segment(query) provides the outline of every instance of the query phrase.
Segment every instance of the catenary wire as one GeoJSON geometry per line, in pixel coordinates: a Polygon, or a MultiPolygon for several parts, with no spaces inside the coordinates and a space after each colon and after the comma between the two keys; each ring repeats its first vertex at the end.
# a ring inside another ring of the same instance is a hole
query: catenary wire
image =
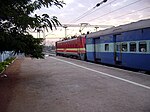
{"type": "MultiPolygon", "coordinates": [[[[150,7],[146,7],[141,9],[140,9],[133,12],[130,12],[116,17],[115,17],[111,19],[115,19],[126,16],[134,13],[142,11],[150,8],[150,7]]],[[[99,22],[102,23],[104,22],[99,22]]],[[[105,22],[106,22],[106,21],[105,20],[105,22]]]]}
{"type": "MultiPolygon", "coordinates": [[[[95,8],[100,6],[102,4],[106,2],[107,2],[107,0],[103,0],[103,1],[98,3],[92,8],[81,15],[75,19],[70,22],[77,22],[79,20],[92,13],[96,11],[94,11],[95,8]]],[[[116,1],[116,0],[113,1],[113,2],[116,1]]],[[[105,7],[105,6],[104,5],[104,7],[105,7]]],[[[112,2],[111,2],[111,3],[112,3],[112,2]]]]}
{"type": "Polygon", "coordinates": [[[79,20],[84,17],[91,12],[92,12],[93,8],[89,10],[84,13],[75,19],[70,22],[72,23],[73,22],[74,23],[78,21],[79,20]]]}
{"type": "Polygon", "coordinates": [[[137,3],[143,0],[138,0],[136,1],[122,7],[112,11],[102,15],[92,19],[87,22],[95,20],[96,19],[101,18],[109,14],[117,11],[127,7],[137,3]]]}
{"type": "Polygon", "coordinates": [[[127,13],[123,15],[119,16],[118,16],[112,19],[115,19],[125,16],[138,12],[145,10],[150,8],[150,7],[146,7],[141,9],[140,9],[133,12],[127,13]]]}
{"type": "Polygon", "coordinates": [[[118,0],[115,0],[111,2],[110,3],[105,5],[105,6],[100,7],[95,10],[92,8],[91,10],[84,13],[80,16],[73,20],[72,22],[76,22],[89,15],[90,15],[95,12],[107,6],[116,1],[118,0]],[[90,11],[91,11],[91,12],[90,13],[90,11]]]}

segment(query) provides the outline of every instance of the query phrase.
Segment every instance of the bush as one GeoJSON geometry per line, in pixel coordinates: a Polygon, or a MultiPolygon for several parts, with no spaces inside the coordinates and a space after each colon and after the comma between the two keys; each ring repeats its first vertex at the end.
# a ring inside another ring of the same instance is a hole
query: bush
{"type": "Polygon", "coordinates": [[[16,58],[12,57],[11,58],[7,58],[5,61],[10,63],[16,58]]]}
{"type": "Polygon", "coordinates": [[[0,74],[4,69],[4,67],[0,65],[0,74]]]}
{"type": "Polygon", "coordinates": [[[16,58],[13,57],[11,58],[7,58],[4,62],[0,62],[0,74],[12,61],[16,58]]]}

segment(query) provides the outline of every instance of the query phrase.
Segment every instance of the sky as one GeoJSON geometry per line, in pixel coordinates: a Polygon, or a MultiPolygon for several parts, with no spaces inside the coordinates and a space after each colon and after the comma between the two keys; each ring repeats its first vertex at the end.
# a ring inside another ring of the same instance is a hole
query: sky
{"type": "MultiPolygon", "coordinates": [[[[56,16],[61,23],[61,24],[66,25],[64,24],[69,24],[69,25],[66,30],[66,35],[69,36],[82,34],[78,31],[83,28],[82,33],[86,33],[87,31],[94,32],[97,30],[100,30],[105,29],[112,26],[117,26],[130,23],[133,22],[144,19],[150,19],[150,0],[107,0],[107,2],[103,3],[98,7],[95,7],[97,3],[99,3],[103,1],[104,0],[62,0],[66,3],[63,8],[59,8],[55,6],[53,6],[49,8],[43,8],[34,12],[37,14],[41,15],[44,13],[46,13],[51,16],[56,16]],[[89,25],[93,25],[93,27],[87,27],[89,26],[81,27],[82,26],[80,25],[84,23],[89,24],[89,25]],[[71,27],[71,25],[77,25],[80,27],[71,27]],[[95,28],[94,25],[99,25],[98,29],[95,28]]],[[[47,42],[51,44],[55,41],[61,38],[65,38],[65,28],[61,27],[58,27],[57,30],[50,31],[46,32],[46,34],[45,38],[47,38],[47,42]]],[[[32,34],[36,37],[37,37],[37,34],[32,34]]]]}

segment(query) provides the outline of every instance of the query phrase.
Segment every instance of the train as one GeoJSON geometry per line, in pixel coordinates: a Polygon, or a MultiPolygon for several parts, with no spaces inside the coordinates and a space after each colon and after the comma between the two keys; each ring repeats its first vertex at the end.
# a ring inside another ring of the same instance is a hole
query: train
{"type": "Polygon", "coordinates": [[[102,30],[84,35],[81,35],[75,38],[68,39],[66,40],[57,41],[56,44],[56,55],[67,56],[75,56],[80,59],[83,60],[91,61],[92,62],[105,64],[134,69],[145,71],[150,71],[150,19],[144,19],[146,20],[142,20],[135,22],[134,22],[127,24],[114,27],[108,29],[102,30]]]}
{"type": "Polygon", "coordinates": [[[56,55],[65,56],[74,57],[78,58],[82,60],[86,60],[86,40],[85,35],[81,35],[79,36],[74,36],[70,38],[72,39],[65,39],[61,41],[57,41],[55,45],[56,47],[56,55]]]}

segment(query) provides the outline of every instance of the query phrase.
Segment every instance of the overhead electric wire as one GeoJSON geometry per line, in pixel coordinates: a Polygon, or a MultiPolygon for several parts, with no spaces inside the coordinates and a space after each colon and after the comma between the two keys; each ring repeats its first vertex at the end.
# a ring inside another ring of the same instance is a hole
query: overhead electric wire
{"type": "Polygon", "coordinates": [[[107,6],[116,1],[118,0],[115,0],[111,2],[110,3],[105,5],[106,6],[99,7],[99,8],[95,10],[94,10],[92,7],[93,11],[91,9],[91,12],[88,12],[83,14],[74,20],[73,22],[76,22],[89,15],[90,15],[95,12],[107,6]]]}
{"type": "MultiPolygon", "coordinates": [[[[101,2],[96,4],[95,6],[78,17],[70,22],[77,22],[79,20],[90,14],[89,15],[96,11],[93,11],[96,7],[99,7],[101,4],[107,2],[107,0],[104,0],[101,2]],[[93,12],[92,11],[93,11],[93,12]]],[[[116,1],[116,0],[113,0],[116,1]]],[[[111,2],[111,3],[113,3],[111,2]]],[[[105,7],[105,6],[104,7],[105,7]]]]}
{"type": "Polygon", "coordinates": [[[138,12],[142,11],[146,9],[149,9],[150,7],[150,6],[148,7],[147,7],[137,10],[136,11],[124,14],[125,15],[118,16],[112,19],[115,19],[125,16],[138,12]]]}
{"type": "MultiPolygon", "coordinates": [[[[98,10],[102,9],[102,8],[107,6],[116,1],[118,0],[115,0],[113,1],[108,4],[107,4],[104,6],[98,8],[89,14],[87,14],[89,15],[97,11],[98,10]]],[[[87,15],[86,15],[86,16],[87,16],[87,15]]]]}
{"type": "Polygon", "coordinates": [[[76,21],[80,20],[80,18],[82,18],[91,12],[92,12],[93,8],[89,10],[84,13],[77,18],[71,21],[71,23],[74,22],[78,22],[76,21]]]}
{"type": "Polygon", "coordinates": [[[136,1],[122,7],[112,11],[105,14],[99,16],[88,21],[88,22],[94,20],[105,16],[109,14],[117,11],[127,7],[131,5],[135,4],[143,0],[138,0],[136,1]]]}
{"type": "MultiPolygon", "coordinates": [[[[130,12],[116,17],[115,17],[111,19],[115,19],[126,16],[134,13],[142,11],[150,8],[150,7],[146,7],[141,9],[140,9],[133,12],[130,12]]],[[[101,21],[101,23],[102,23],[102,22],[101,21]]]]}

